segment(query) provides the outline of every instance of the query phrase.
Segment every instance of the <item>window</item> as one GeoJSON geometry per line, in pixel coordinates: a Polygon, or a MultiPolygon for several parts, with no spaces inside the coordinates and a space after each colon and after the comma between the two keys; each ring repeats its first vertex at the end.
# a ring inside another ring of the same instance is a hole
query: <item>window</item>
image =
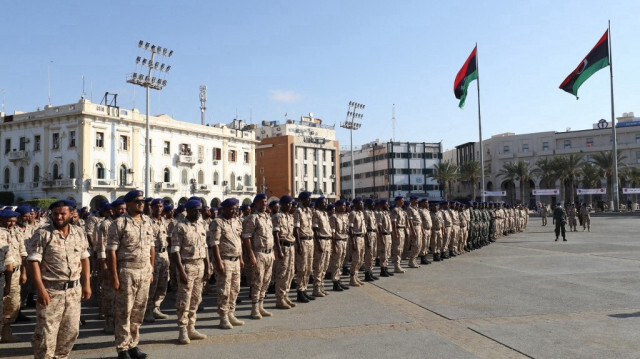
{"type": "Polygon", "coordinates": [[[331,155],[331,162],[335,162],[335,151],[330,151],[331,155]]]}
{"type": "Polygon", "coordinates": [[[149,139],[148,142],[149,149],[149,153],[152,153],[153,146],[152,145],[152,139],[149,139]]]}
{"type": "Polygon", "coordinates": [[[163,182],[168,183],[172,180],[171,179],[170,170],[167,168],[165,168],[163,172],[163,182]]]}
{"type": "Polygon", "coordinates": [[[593,139],[592,137],[588,137],[586,140],[586,146],[589,147],[593,147],[593,139]]]}
{"type": "Polygon", "coordinates": [[[129,140],[128,136],[124,135],[120,135],[120,149],[125,151],[128,150],[129,146],[129,140]]]}
{"type": "Polygon", "coordinates": [[[523,144],[522,147],[522,151],[523,153],[527,153],[529,152],[529,148],[528,144],[523,144]]]}
{"type": "Polygon", "coordinates": [[[104,146],[104,133],[102,132],[96,132],[96,142],[95,146],[98,148],[103,148],[104,146]]]}
{"type": "Polygon", "coordinates": [[[264,156],[264,151],[260,151],[259,154],[261,158],[264,156]]]}
{"type": "Polygon", "coordinates": [[[58,164],[53,164],[53,178],[54,180],[61,179],[60,173],[59,172],[59,168],[58,164]]]}
{"type": "Polygon", "coordinates": [[[11,140],[12,139],[8,138],[6,139],[5,140],[5,154],[8,154],[11,150],[11,140]]]}
{"type": "Polygon", "coordinates": [[[229,150],[229,161],[232,162],[236,162],[236,150],[229,150]]]}
{"type": "Polygon", "coordinates": [[[25,170],[23,166],[19,167],[18,178],[18,183],[24,183],[25,179],[25,170]]]}
{"type": "Polygon", "coordinates": [[[52,138],[52,149],[59,149],[60,145],[60,140],[59,133],[53,133],[52,138]]]}
{"type": "Polygon", "coordinates": [[[542,151],[548,151],[549,147],[548,144],[549,143],[545,141],[545,142],[542,143],[542,151]]]}
{"type": "Polygon", "coordinates": [[[503,148],[503,152],[504,154],[508,154],[510,151],[509,145],[504,145],[503,148]]]}
{"type": "Polygon", "coordinates": [[[181,183],[184,185],[188,184],[188,174],[186,169],[183,169],[181,175],[181,183]]]}
{"type": "Polygon", "coordinates": [[[213,177],[213,185],[218,185],[219,183],[219,173],[216,171],[215,170],[213,177]]]}
{"type": "Polygon", "coordinates": [[[26,147],[26,137],[20,137],[19,144],[19,150],[21,151],[25,151],[26,147]]]}
{"type": "Polygon", "coordinates": [[[313,157],[314,161],[317,161],[318,160],[317,149],[313,149],[312,152],[313,150],[313,157]]]}
{"type": "Polygon", "coordinates": [[[170,141],[164,141],[163,154],[168,155],[170,155],[170,141]]]}
{"type": "Polygon", "coordinates": [[[214,147],[212,151],[213,155],[213,159],[214,161],[218,161],[221,160],[221,148],[218,148],[214,147]]]}
{"type": "Polygon", "coordinates": [[[204,146],[202,145],[198,145],[198,160],[199,162],[203,162],[204,160],[204,146]]]}
{"type": "Polygon", "coordinates": [[[105,179],[105,170],[104,166],[100,163],[97,163],[96,166],[96,178],[99,179],[105,179]]]}
{"type": "Polygon", "coordinates": [[[33,169],[33,182],[38,182],[40,179],[40,169],[38,165],[35,165],[33,169]]]}
{"type": "Polygon", "coordinates": [[[571,149],[571,140],[564,140],[564,149],[571,149]]]}
{"type": "Polygon", "coordinates": [[[236,179],[235,174],[233,171],[230,176],[230,179],[229,184],[231,189],[236,189],[236,179]]]}
{"type": "Polygon", "coordinates": [[[244,152],[244,163],[249,163],[249,152],[244,152]]]}
{"type": "Polygon", "coordinates": [[[639,165],[640,163],[640,151],[636,151],[636,161],[639,165]]]}
{"type": "Polygon", "coordinates": [[[203,184],[204,182],[204,173],[201,169],[198,173],[198,184],[203,184]]]}
{"type": "Polygon", "coordinates": [[[4,173],[3,183],[6,185],[8,185],[10,181],[10,170],[9,168],[5,168],[4,173]]]}
{"type": "Polygon", "coordinates": [[[252,180],[251,175],[248,175],[248,174],[244,176],[244,183],[245,181],[244,185],[247,186],[252,186],[252,180]]]}
{"type": "Polygon", "coordinates": [[[261,174],[264,174],[264,169],[262,166],[259,170],[260,175],[261,174]]]}
{"type": "Polygon", "coordinates": [[[306,160],[307,160],[307,152],[305,148],[302,149],[303,155],[303,159],[306,160]]]}
{"type": "Polygon", "coordinates": [[[180,144],[179,150],[179,154],[182,155],[192,155],[191,148],[190,144],[188,144],[182,143],[184,144],[180,144]]]}
{"type": "Polygon", "coordinates": [[[318,165],[314,165],[313,167],[313,171],[314,177],[318,177],[318,165]]]}
{"type": "Polygon", "coordinates": [[[77,131],[73,130],[69,132],[69,147],[73,148],[76,147],[76,132],[77,131]]]}
{"type": "Polygon", "coordinates": [[[34,151],[40,151],[41,142],[41,138],[40,135],[35,135],[34,138],[34,151]]]}
{"type": "Polygon", "coordinates": [[[127,169],[125,165],[121,165],[119,169],[119,180],[118,182],[119,186],[123,187],[126,186],[127,173],[127,169]]]}
{"type": "Polygon", "coordinates": [[[75,163],[73,162],[72,161],[69,165],[69,178],[74,179],[72,178],[76,178],[75,171],[75,163]]]}

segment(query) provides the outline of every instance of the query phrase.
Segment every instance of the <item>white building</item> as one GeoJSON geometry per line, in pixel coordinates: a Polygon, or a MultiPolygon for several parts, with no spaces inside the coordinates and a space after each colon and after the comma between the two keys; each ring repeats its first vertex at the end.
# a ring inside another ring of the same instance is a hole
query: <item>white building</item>
{"type": "MultiPolygon", "coordinates": [[[[144,189],[145,163],[145,116],[136,110],[127,110],[112,106],[95,104],[87,100],[81,100],[77,103],[59,106],[46,106],[44,110],[0,116],[0,134],[2,183],[0,191],[10,191],[15,194],[16,202],[37,198],[69,198],[93,208],[101,200],[113,201],[132,189],[144,189]]],[[[192,196],[200,197],[208,204],[216,205],[226,197],[235,197],[245,201],[255,195],[255,134],[253,129],[236,120],[229,126],[221,125],[209,126],[177,121],[166,115],[150,116],[150,192],[144,196],[164,198],[174,203],[180,203],[192,196]]]]}
{"type": "MultiPolygon", "coordinates": [[[[383,142],[377,140],[366,144],[354,151],[354,164],[355,192],[358,197],[393,198],[398,195],[409,196],[414,195],[422,198],[437,199],[442,198],[438,182],[429,177],[433,172],[435,164],[439,163],[442,158],[442,149],[440,143],[409,142],[383,142]]],[[[345,149],[340,155],[341,171],[341,186],[343,198],[351,198],[352,189],[351,174],[351,152],[345,149]]]]}

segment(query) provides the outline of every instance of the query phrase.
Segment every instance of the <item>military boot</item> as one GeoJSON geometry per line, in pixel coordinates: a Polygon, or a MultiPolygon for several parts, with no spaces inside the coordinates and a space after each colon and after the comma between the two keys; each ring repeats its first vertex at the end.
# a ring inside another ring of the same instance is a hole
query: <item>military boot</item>
{"type": "Polygon", "coordinates": [[[366,271],[368,272],[365,272],[365,277],[364,281],[367,282],[371,282],[375,280],[371,277],[371,276],[370,272],[366,271]]]}
{"type": "Polygon", "coordinates": [[[309,301],[305,295],[304,295],[302,291],[298,290],[297,293],[297,301],[303,303],[308,303],[309,301]]]}
{"type": "Polygon", "coordinates": [[[379,278],[374,275],[373,272],[374,271],[369,271],[369,273],[371,277],[374,281],[379,280],[379,278]]]}
{"type": "Polygon", "coordinates": [[[408,263],[408,266],[411,268],[418,268],[420,267],[416,262],[415,258],[411,258],[408,263]]]}
{"type": "Polygon", "coordinates": [[[127,350],[123,350],[123,351],[118,352],[118,359],[132,359],[127,350]]]}
{"type": "Polygon", "coordinates": [[[296,306],[296,304],[292,302],[288,296],[289,295],[285,295],[284,298],[285,302],[292,308],[296,306]]]}
{"type": "Polygon", "coordinates": [[[244,321],[242,321],[238,319],[235,317],[235,313],[229,312],[228,315],[228,319],[231,325],[236,326],[240,326],[244,325],[244,321]]]}
{"type": "Polygon", "coordinates": [[[279,309],[291,309],[291,306],[285,301],[287,300],[281,299],[277,299],[276,302],[276,308],[279,309]]]}
{"type": "Polygon", "coordinates": [[[386,271],[386,268],[385,267],[381,267],[380,272],[380,277],[389,277],[389,276],[386,271]]]}
{"type": "Polygon", "coordinates": [[[408,272],[399,265],[395,265],[394,268],[394,273],[405,273],[408,272]]]}
{"type": "Polygon", "coordinates": [[[104,322],[104,326],[103,331],[105,334],[114,334],[115,327],[114,323],[114,319],[111,317],[106,317],[104,322]]]}
{"type": "Polygon", "coordinates": [[[207,338],[207,335],[203,334],[199,332],[195,329],[195,326],[189,326],[187,330],[188,335],[190,340],[202,340],[207,338]]]}
{"type": "Polygon", "coordinates": [[[392,277],[395,275],[393,273],[389,271],[388,267],[384,267],[384,270],[387,275],[387,276],[392,277]]]}
{"type": "Polygon", "coordinates": [[[227,313],[219,313],[220,317],[220,322],[219,327],[222,329],[233,329],[233,325],[230,322],[227,313]]]}
{"type": "Polygon", "coordinates": [[[350,287],[341,283],[343,282],[339,281],[338,282],[338,283],[343,290],[348,290],[349,288],[350,287]]]}
{"type": "Polygon", "coordinates": [[[343,291],[343,289],[340,285],[338,281],[334,281],[333,284],[333,291],[343,291]]]}
{"type": "Polygon", "coordinates": [[[168,315],[161,312],[159,307],[155,307],[152,312],[154,318],[157,319],[166,319],[169,317],[168,315]]]}
{"type": "Polygon", "coordinates": [[[179,330],[179,335],[178,340],[180,344],[189,344],[190,342],[190,340],[187,332],[187,328],[185,327],[180,327],[179,330]]]}
{"type": "Polygon", "coordinates": [[[3,343],[16,343],[21,341],[19,337],[13,336],[11,328],[9,324],[4,324],[2,329],[0,342],[3,343]]]}
{"type": "Polygon", "coordinates": [[[360,285],[358,281],[357,280],[355,275],[351,275],[350,277],[350,281],[349,285],[355,287],[360,287],[360,285]]]}
{"type": "Polygon", "coordinates": [[[263,317],[268,317],[272,316],[272,313],[264,309],[264,302],[260,300],[258,308],[260,313],[263,317]]]}
{"type": "Polygon", "coordinates": [[[259,307],[259,303],[252,303],[251,318],[257,320],[262,319],[262,315],[260,313],[259,307]]]}
{"type": "Polygon", "coordinates": [[[145,311],[144,322],[151,323],[155,322],[155,317],[154,319],[153,313],[151,308],[149,308],[145,311]]]}

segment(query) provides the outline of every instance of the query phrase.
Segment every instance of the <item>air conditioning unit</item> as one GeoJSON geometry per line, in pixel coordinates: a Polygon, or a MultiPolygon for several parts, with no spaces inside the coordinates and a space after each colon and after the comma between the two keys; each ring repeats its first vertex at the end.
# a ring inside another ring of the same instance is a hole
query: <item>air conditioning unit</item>
{"type": "Polygon", "coordinates": [[[198,159],[198,163],[203,163],[203,159],[198,159]]]}
{"type": "Polygon", "coordinates": [[[134,170],[131,168],[130,167],[127,171],[127,173],[132,174],[134,173],[134,170]]]}
{"type": "Polygon", "coordinates": [[[215,159],[213,162],[213,165],[217,165],[218,163],[217,159],[216,161],[215,159]]]}
{"type": "Polygon", "coordinates": [[[227,186],[228,185],[228,181],[223,181],[222,184],[223,186],[227,186]]]}

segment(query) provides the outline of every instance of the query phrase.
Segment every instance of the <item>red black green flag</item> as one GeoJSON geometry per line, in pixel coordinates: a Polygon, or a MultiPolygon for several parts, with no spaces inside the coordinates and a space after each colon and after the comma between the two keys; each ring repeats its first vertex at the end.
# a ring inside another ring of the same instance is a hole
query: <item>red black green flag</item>
{"type": "Polygon", "coordinates": [[[460,100],[459,107],[463,109],[467,93],[467,89],[469,85],[472,81],[476,80],[478,76],[477,65],[477,57],[476,55],[477,45],[473,50],[464,64],[456,76],[454,83],[454,93],[456,98],[460,100]]]}
{"type": "Polygon", "coordinates": [[[577,93],[580,86],[590,77],[599,70],[610,65],[609,50],[609,32],[607,30],[595,46],[572,73],[571,72],[562,83],[559,88],[577,97],[578,99],[577,93]]]}

